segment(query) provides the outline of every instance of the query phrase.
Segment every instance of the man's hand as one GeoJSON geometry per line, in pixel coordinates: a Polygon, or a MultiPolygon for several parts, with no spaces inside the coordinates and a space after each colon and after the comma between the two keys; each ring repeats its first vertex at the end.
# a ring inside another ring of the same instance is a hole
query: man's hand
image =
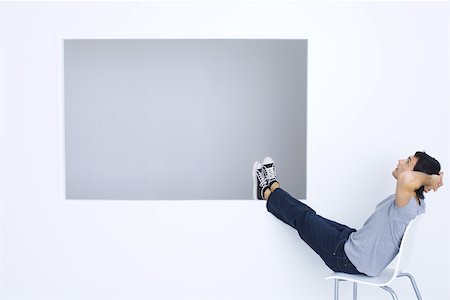
{"type": "Polygon", "coordinates": [[[443,171],[438,175],[430,175],[422,172],[416,171],[412,171],[406,170],[398,175],[397,179],[396,196],[396,203],[398,207],[402,207],[408,203],[411,198],[415,196],[415,191],[424,185],[424,192],[428,192],[431,190],[437,191],[436,190],[443,185],[443,171]]]}
{"type": "Polygon", "coordinates": [[[440,172],[439,175],[432,175],[432,181],[429,185],[425,185],[424,188],[424,192],[428,193],[430,190],[437,191],[443,184],[443,178],[444,172],[440,172]]]}

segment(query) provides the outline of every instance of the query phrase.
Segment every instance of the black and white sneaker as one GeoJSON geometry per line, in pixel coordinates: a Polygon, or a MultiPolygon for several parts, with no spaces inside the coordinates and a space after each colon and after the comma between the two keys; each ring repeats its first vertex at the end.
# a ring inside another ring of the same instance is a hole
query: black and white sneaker
{"type": "Polygon", "coordinates": [[[265,177],[263,168],[262,164],[258,161],[255,161],[253,165],[252,171],[253,181],[254,182],[253,189],[253,199],[256,200],[263,200],[263,195],[264,191],[268,188],[268,183],[265,177]]]}
{"type": "Polygon", "coordinates": [[[276,173],[275,165],[273,159],[270,157],[265,157],[263,161],[263,168],[265,177],[267,181],[267,185],[270,187],[274,182],[278,182],[277,178],[276,173]]]}

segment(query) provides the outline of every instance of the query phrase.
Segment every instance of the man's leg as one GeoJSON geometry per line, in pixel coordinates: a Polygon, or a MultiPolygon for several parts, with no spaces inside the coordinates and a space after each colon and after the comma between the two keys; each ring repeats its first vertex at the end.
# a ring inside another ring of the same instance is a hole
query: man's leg
{"type": "Polygon", "coordinates": [[[267,206],[268,211],[284,222],[297,230],[300,236],[324,261],[330,269],[335,269],[336,265],[336,259],[334,255],[339,245],[346,240],[351,229],[346,226],[319,216],[314,210],[300,201],[292,197],[278,186],[272,189],[268,197],[267,206]]]}
{"type": "MultiPolygon", "coordinates": [[[[325,218],[319,215],[316,216],[320,218],[325,222],[328,223],[328,224],[336,229],[336,230],[341,231],[344,229],[350,228],[347,226],[339,223],[325,218]]],[[[269,188],[264,194],[264,199],[266,199],[267,200],[270,196],[271,192],[272,192],[278,188],[280,188],[280,186],[278,182],[277,181],[273,183],[272,184],[269,188]]],[[[304,203],[299,202],[302,204],[304,203]]],[[[295,228],[297,229],[298,228],[294,227],[295,228]]]]}

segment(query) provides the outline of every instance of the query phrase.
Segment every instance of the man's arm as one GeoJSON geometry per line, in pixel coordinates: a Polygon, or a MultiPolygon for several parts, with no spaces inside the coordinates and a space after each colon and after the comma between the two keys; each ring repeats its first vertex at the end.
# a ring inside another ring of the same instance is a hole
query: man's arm
{"type": "Polygon", "coordinates": [[[429,175],[425,173],[421,172],[413,171],[405,171],[400,173],[397,179],[396,196],[396,204],[399,208],[407,204],[411,198],[415,196],[415,191],[424,185],[424,191],[427,192],[431,190],[436,191],[439,187],[443,185],[443,171],[438,175],[429,175]]]}

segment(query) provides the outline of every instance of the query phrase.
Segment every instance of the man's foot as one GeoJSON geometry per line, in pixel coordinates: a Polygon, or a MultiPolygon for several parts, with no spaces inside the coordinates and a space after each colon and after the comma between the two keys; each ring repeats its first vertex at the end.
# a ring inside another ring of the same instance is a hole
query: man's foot
{"type": "Polygon", "coordinates": [[[266,178],[265,179],[265,174],[263,168],[263,167],[259,161],[255,161],[253,165],[252,171],[253,181],[254,182],[253,189],[253,199],[258,200],[263,200],[264,191],[269,188],[268,187],[268,182],[266,178]]]}
{"type": "Polygon", "coordinates": [[[273,159],[270,157],[265,157],[263,161],[263,168],[266,180],[268,181],[268,186],[271,187],[273,183],[277,183],[278,185],[279,186],[277,178],[276,173],[275,165],[273,159]]]}

